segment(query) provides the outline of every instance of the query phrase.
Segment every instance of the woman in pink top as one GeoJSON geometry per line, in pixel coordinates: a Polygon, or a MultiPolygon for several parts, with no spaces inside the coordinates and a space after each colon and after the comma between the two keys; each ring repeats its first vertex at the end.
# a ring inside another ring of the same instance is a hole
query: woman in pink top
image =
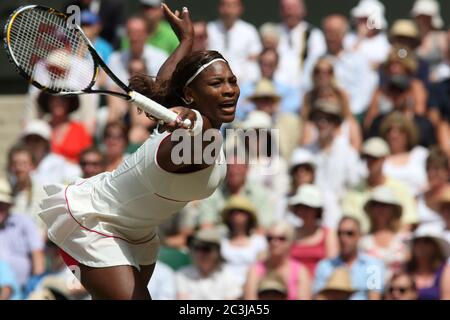
{"type": "Polygon", "coordinates": [[[248,273],[246,282],[244,286],[244,300],[256,300],[259,282],[263,279],[265,275],[270,274],[277,276],[284,280],[288,289],[288,300],[307,300],[311,299],[311,282],[309,274],[306,267],[297,261],[290,258],[289,251],[294,239],[294,229],[288,222],[280,221],[271,226],[267,233],[267,238],[269,245],[269,251],[268,258],[263,262],[257,263],[251,267],[248,273]]]}
{"type": "Polygon", "coordinates": [[[292,212],[302,220],[303,224],[297,230],[295,240],[290,251],[290,257],[304,264],[308,269],[311,276],[314,276],[316,266],[319,261],[325,258],[335,257],[338,252],[338,248],[337,239],[335,233],[328,229],[321,226],[320,222],[322,217],[323,205],[320,192],[318,188],[310,184],[299,186],[295,195],[289,199],[289,204],[292,212]]]}

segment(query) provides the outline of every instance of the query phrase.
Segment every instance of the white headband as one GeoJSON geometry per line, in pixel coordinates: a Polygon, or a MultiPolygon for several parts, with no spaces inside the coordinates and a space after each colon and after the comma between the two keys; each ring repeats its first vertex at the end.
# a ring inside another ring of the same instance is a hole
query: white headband
{"type": "Polygon", "coordinates": [[[188,86],[199,74],[209,66],[215,62],[220,61],[226,62],[225,60],[221,58],[216,58],[218,59],[213,59],[213,60],[201,66],[194,75],[189,78],[186,83],[185,86],[188,86]]]}

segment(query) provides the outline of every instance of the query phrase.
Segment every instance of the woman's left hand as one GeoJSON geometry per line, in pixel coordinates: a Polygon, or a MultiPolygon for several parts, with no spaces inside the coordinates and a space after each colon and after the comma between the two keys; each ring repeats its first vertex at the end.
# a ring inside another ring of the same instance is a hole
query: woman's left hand
{"type": "Polygon", "coordinates": [[[181,15],[177,9],[174,13],[166,4],[162,4],[163,11],[166,18],[180,41],[187,40],[192,40],[194,37],[194,31],[192,23],[190,17],[188,9],[185,7],[183,7],[181,15]]]}

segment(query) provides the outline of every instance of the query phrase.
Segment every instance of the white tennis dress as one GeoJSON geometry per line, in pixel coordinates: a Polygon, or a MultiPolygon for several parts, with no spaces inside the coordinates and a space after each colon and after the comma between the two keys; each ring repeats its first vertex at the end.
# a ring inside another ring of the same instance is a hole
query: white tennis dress
{"type": "Polygon", "coordinates": [[[135,153],[130,156],[113,172],[106,172],[87,179],[79,179],[68,187],[57,183],[43,187],[49,196],[42,201],[39,215],[48,227],[48,238],[80,263],[92,267],[104,267],[120,265],[131,265],[137,267],[154,263],[157,258],[159,243],[157,227],[186,205],[189,201],[202,199],[211,195],[226,175],[226,165],[223,149],[213,165],[196,172],[180,174],[167,172],[158,165],[156,157],[160,142],[171,134],[155,132],[135,153]]]}

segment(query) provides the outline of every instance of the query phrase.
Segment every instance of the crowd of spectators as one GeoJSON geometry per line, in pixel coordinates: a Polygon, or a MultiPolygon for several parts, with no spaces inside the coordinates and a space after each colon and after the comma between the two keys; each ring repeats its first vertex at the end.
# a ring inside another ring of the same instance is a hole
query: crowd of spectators
{"type": "MultiPolygon", "coordinates": [[[[308,22],[306,0],[279,0],[279,13],[273,13],[273,21],[257,27],[242,19],[245,2],[240,0],[217,0],[217,19],[213,21],[198,19],[192,12],[195,35],[194,50],[219,50],[229,62],[238,79],[241,90],[235,121],[223,129],[264,129],[278,134],[269,141],[276,144],[275,151],[250,163],[241,160],[238,155],[227,159],[227,174],[222,184],[211,197],[191,203],[160,228],[161,248],[149,289],[153,299],[242,299],[337,300],[354,299],[429,300],[450,299],[450,28],[445,28],[438,0],[416,0],[412,8],[404,8],[404,16],[388,25],[385,6],[378,0],[358,0],[348,16],[330,12],[317,27],[308,22]]],[[[7,156],[7,179],[0,180],[0,299],[90,299],[89,295],[76,279],[77,270],[66,268],[55,245],[47,239],[45,227],[38,217],[39,204],[45,193],[43,186],[50,183],[72,184],[78,177],[86,178],[114,169],[149,137],[157,124],[122,99],[92,95],[57,98],[30,86],[20,135],[7,156]]],[[[130,17],[124,18],[124,3],[119,0],[77,0],[66,4],[81,7],[81,26],[101,56],[119,78],[125,82],[134,74],[143,73],[153,76],[178,44],[178,39],[164,18],[159,0],[139,0],[139,9],[130,17]]],[[[101,73],[97,88],[116,90],[116,85],[101,73]]],[[[231,138],[226,136],[223,148],[233,148],[231,138]]]]}

